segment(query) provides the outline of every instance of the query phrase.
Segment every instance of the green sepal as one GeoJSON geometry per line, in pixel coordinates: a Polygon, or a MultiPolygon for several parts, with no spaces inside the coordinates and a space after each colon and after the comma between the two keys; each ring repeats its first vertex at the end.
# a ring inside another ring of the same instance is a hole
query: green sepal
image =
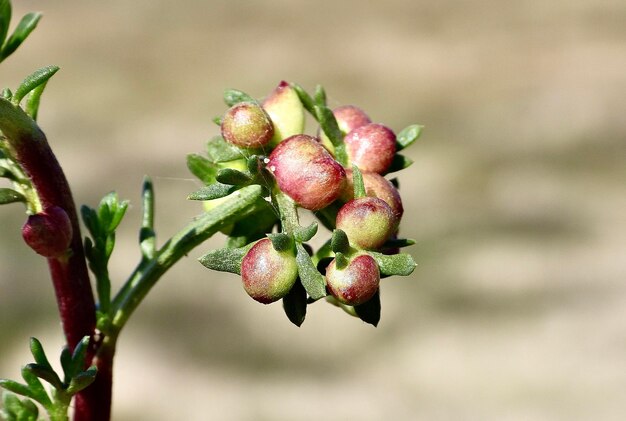
{"type": "Polygon", "coordinates": [[[334,229],[331,239],[331,243],[330,245],[333,252],[337,253],[341,252],[345,253],[349,251],[350,247],[348,238],[346,234],[343,230],[339,229],[334,229]]]}
{"type": "Polygon", "coordinates": [[[44,84],[59,70],[59,66],[47,66],[37,70],[25,78],[13,95],[12,100],[14,104],[18,105],[26,95],[38,87],[44,84]]]}
{"type": "Polygon", "coordinates": [[[315,89],[314,98],[316,104],[325,106],[326,104],[326,99],[327,99],[325,90],[322,85],[317,85],[315,89]]]}
{"type": "Polygon", "coordinates": [[[87,387],[92,384],[96,377],[98,371],[96,366],[91,366],[86,370],[79,373],[71,379],[70,383],[66,390],[66,393],[73,395],[79,392],[87,387]]]}
{"type": "Polygon", "coordinates": [[[271,233],[266,235],[272,243],[274,249],[278,252],[284,252],[288,251],[293,250],[294,244],[294,239],[291,235],[283,233],[271,233]]]}
{"type": "Polygon", "coordinates": [[[205,184],[210,184],[214,182],[217,174],[218,168],[216,164],[208,159],[198,154],[187,154],[187,166],[191,173],[199,179],[205,184]]]}
{"type": "Polygon", "coordinates": [[[289,292],[283,299],[283,308],[289,320],[296,326],[300,327],[305,320],[307,307],[307,293],[299,279],[298,279],[289,292]]]}
{"type": "Polygon", "coordinates": [[[23,42],[35,28],[42,16],[41,13],[32,12],[25,15],[21,20],[10,37],[6,41],[2,47],[2,51],[0,53],[0,61],[2,61],[13,53],[23,42]]]}
{"type": "Polygon", "coordinates": [[[413,164],[413,160],[401,154],[395,154],[395,155],[390,166],[387,170],[387,173],[390,173],[402,170],[408,167],[413,164]]]}
{"type": "Polygon", "coordinates": [[[349,263],[349,259],[345,256],[345,254],[341,252],[337,252],[335,256],[335,266],[338,270],[342,270],[346,267],[347,267],[349,263]]]}
{"type": "Polygon", "coordinates": [[[212,162],[217,163],[231,161],[237,159],[242,158],[242,153],[239,149],[234,146],[230,144],[224,139],[220,136],[215,136],[207,142],[207,154],[209,158],[212,162]]]}
{"type": "Polygon", "coordinates": [[[424,126],[416,124],[407,127],[398,133],[396,140],[396,152],[406,148],[414,143],[421,135],[424,126]]]}
{"type": "Polygon", "coordinates": [[[51,404],[51,401],[49,396],[40,380],[35,373],[25,367],[22,367],[21,374],[23,378],[28,386],[30,393],[29,395],[25,395],[41,403],[42,405],[47,406],[51,404]]]}
{"type": "Polygon", "coordinates": [[[366,197],[366,191],[361,171],[359,169],[356,165],[352,165],[353,182],[354,190],[354,198],[356,199],[366,197]]]}
{"type": "Polygon", "coordinates": [[[0,188],[0,205],[21,202],[26,203],[26,198],[22,194],[12,189],[8,188],[0,188]]]}
{"type": "Polygon", "coordinates": [[[243,102],[247,102],[258,103],[254,98],[242,91],[234,89],[228,89],[224,91],[224,102],[230,107],[238,103],[243,102]]]}
{"type": "Polygon", "coordinates": [[[36,363],[31,363],[23,367],[23,370],[27,370],[31,372],[36,376],[45,381],[49,383],[55,388],[59,390],[63,390],[63,384],[59,377],[53,369],[36,363]]]}
{"type": "Polygon", "coordinates": [[[296,246],[297,251],[296,258],[296,263],[297,261],[299,275],[303,286],[310,297],[317,300],[327,295],[326,293],[325,280],[323,276],[318,272],[309,255],[302,245],[298,243],[296,246]]]}
{"type": "Polygon", "coordinates": [[[216,181],[223,184],[239,186],[245,185],[249,184],[252,180],[251,176],[243,172],[230,168],[224,168],[219,170],[216,176],[216,181]]]}
{"type": "Polygon", "coordinates": [[[187,198],[189,200],[198,200],[203,201],[216,199],[228,196],[235,191],[238,187],[236,186],[228,185],[216,182],[216,183],[205,186],[195,192],[191,193],[187,198]]]}
{"type": "Polygon", "coordinates": [[[412,273],[417,265],[412,256],[406,253],[403,253],[391,255],[387,255],[376,252],[367,252],[377,261],[381,275],[385,275],[389,276],[394,275],[407,276],[412,273]]]}
{"type": "Polygon", "coordinates": [[[232,273],[240,275],[241,273],[241,264],[242,260],[254,243],[250,243],[252,244],[238,248],[224,248],[210,251],[198,259],[201,264],[208,268],[213,270],[232,273]]]}
{"type": "Polygon", "coordinates": [[[3,45],[7,35],[11,19],[12,11],[11,0],[0,0],[0,46],[3,45]]]}
{"type": "Polygon", "coordinates": [[[291,86],[295,91],[304,107],[308,112],[314,116],[316,116],[314,107],[315,103],[311,97],[300,85],[292,83],[291,86]]]}
{"type": "Polygon", "coordinates": [[[374,326],[375,327],[377,326],[380,320],[381,314],[381,310],[380,293],[378,290],[373,297],[365,303],[353,307],[356,314],[361,320],[374,326]]]}
{"type": "Polygon", "coordinates": [[[306,227],[300,227],[294,230],[293,235],[297,242],[303,243],[311,240],[316,234],[318,230],[318,225],[316,222],[312,222],[311,224],[306,227]]]}

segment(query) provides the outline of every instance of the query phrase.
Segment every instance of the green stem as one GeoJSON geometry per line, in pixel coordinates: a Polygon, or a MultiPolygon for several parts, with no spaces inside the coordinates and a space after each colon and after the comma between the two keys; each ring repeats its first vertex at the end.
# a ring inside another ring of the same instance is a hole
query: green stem
{"type": "Polygon", "coordinates": [[[273,192],[273,198],[276,205],[279,209],[281,226],[281,231],[286,234],[291,234],[300,227],[299,223],[299,219],[295,202],[276,187],[273,192]]]}

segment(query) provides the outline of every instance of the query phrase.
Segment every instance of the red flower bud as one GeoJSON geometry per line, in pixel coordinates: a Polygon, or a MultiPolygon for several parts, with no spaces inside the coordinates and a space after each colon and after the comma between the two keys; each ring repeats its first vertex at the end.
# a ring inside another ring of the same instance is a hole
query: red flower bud
{"type": "Polygon", "coordinates": [[[22,228],[22,235],[25,242],[37,253],[46,257],[59,257],[67,251],[70,245],[72,238],[72,227],[71,222],[66,212],[60,207],[54,206],[44,210],[43,212],[29,216],[22,228]]]}
{"type": "Polygon", "coordinates": [[[396,151],[396,137],[392,130],[380,124],[371,123],[357,128],[348,133],[344,139],[346,146],[346,150],[351,164],[357,165],[361,171],[368,171],[383,174],[390,166],[396,151]]]}
{"type": "Polygon", "coordinates": [[[231,107],[225,114],[222,120],[221,127],[222,136],[225,140],[234,145],[241,148],[259,148],[268,144],[273,135],[274,130],[271,120],[265,111],[258,105],[251,102],[241,102],[231,107]]]}
{"type": "MultiPolygon", "coordinates": [[[[391,182],[377,173],[369,172],[362,172],[362,176],[367,197],[376,197],[385,201],[391,208],[399,224],[403,213],[403,207],[401,197],[399,192],[391,182]]],[[[354,189],[351,169],[346,169],[347,181],[346,186],[342,194],[341,199],[347,202],[354,198],[354,189]]]]}
{"type": "Polygon", "coordinates": [[[397,223],[395,215],[389,205],[381,199],[373,197],[362,197],[364,198],[355,199],[345,204],[339,211],[337,215],[336,224],[337,229],[343,230],[346,234],[350,243],[354,246],[361,249],[372,250],[380,248],[394,233],[397,227],[397,223]]]}
{"type": "Polygon", "coordinates": [[[310,210],[318,210],[327,206],[339,197],[344,188],[346,176],[345,171],[319,143],[315,138],[305,135],[295,135],[281,142],[271,153],[267,167],[275,176],[279,188],[300,206],[310,210]]]}
{"type": "Polygon", "coordinates": [[[335,260],[330,263],[326,270],[326,281],[329,292],[342,303],[353,306],[365,303],[372,298],[379,288],[380,274],[378,266],[375,260],[370,256],[366,254],[361,254],[349,260],[347,265],[343,269],[338,269],[335,260]]]}
{"type": "Polygon", "coordinates": [[[253,299],[264,304],[268,304],[283,298],[290,290],[294,284],[298,275],[298,269],[295,257],[292,253],[286,252],[278,252],[274,248],[270,239],[264,238],[257,242],[248,252],[244,257],[241,264],[241,273],[244,289],[253,299]]]}
{"type": "MultiPolygon", "coordinates": [[[[346,105],[335,108],[332,112],[337,121],[339,128],[344,135],[357,128],[365,125],[371,123],[371,121],[367,114],[361,109],[352,105],[346,105]]],[[[334,147],[329,138],[320,129],[320,139],[322,143],[329,151],[334,152],[334,147]]]]}

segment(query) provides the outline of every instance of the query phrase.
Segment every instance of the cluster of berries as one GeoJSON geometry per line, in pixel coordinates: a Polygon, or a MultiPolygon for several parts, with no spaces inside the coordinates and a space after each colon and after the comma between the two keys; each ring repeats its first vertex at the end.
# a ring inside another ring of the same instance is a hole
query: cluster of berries
{"type": "Polygon", "coordinates": [[[267,205],[260,205],[258,211],[223,230],[230,236],[228,247],[203,256],[200,262],[213,269],[235,272],[241,275],[245,291],[255,300],[267,304],[283,298],[288,317],[298,325],[303,321],[306,304],[328,295],[328,300],[371,323],[380,313],[379,284],[381,276],[410,274],[415,264],[409,255],[399,253],[399,247],[410,245],[413,241],[397,238],[403,207],[396,181],[384,178],[386,174],[406,168],[412,161],[396,152],[412,144],[419,136],[422,126],[409,126],[397,136],[390,128],[373,122],[365,112],[356,106],[348,105],[329,110],[323,88],[318,87],[313,97],[297,85],[282,82],[262,103],[242,92],[231,90],[226,92],[225,101],[230,107],[216,122],[220,124],[222,135],[208,142],[208,158],[192,155],[188,159],[189,168],[206,183],[206,187],[190,197],[199,200],[211,199],[206,205],[211,208],[239,189],[258,184],[263,187],[267,205]],[[312,211],[333,235],[315,254],[306,243],[316,234],[317,226],[299,227],[297,207],[312,211]],[[306,110],[321,124],[316,136],[303,134],[306,110]]]}

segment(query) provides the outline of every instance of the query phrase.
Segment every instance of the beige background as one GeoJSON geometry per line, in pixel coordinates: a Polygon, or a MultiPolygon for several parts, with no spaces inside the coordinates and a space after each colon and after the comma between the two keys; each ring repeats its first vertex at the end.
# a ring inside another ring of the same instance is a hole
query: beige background
{"type": "MultiPolygon", "coordinates": [[[[201,209],[184,197],[198,186],[185,171],[184,154],[201,151],[205,140],[218,132],[210,118],[223,112],[222,89],[233,86],[262,98],[283,78],[311,89],[319,82],[326,86],[332,106],[353,102],[396,130],[414,122],[427,125],[422,140],[407,153],[416,163],[400,175],[406,210],[402,231],[419,242],[409,250],[420,265],[410,278],[387,279],[382,286],[383,320],[376,330],[322,302],[311,307],[305,325],[298,330],[284,318],[280,305],[262,306],[248,299],[235,276],[207,272],[194,259],[223,240],[219,238],[200,248],[161,281],[122,335],[116,366],[114,420],[620,420],[626,418],[626,118],[626,9],[622,0],[520,1],[277,1],[271,2],[119,0],[47,2],[19,0],[14,14],[40,9],[46,15],[24,48],[0,66],[1,86],[15,87],[32,70],[51,63],[62,66],[44,97],[39,120],[74,186],[76,202],[94,204],[112,188],[134,203],[122,227],[111,269],[117,286],[137,261],[136,232],[139,221],[139,190],[143,174],[153,175],[157,191],[159,239],[165,240],[201,209]]],[[[29,362],[28,336],[39,336],[53,356],[63,341],[45,264],[22,245],[18,229],[25,216],[17,205],[0,208],[0,377],[18,377],[20,365],[29,362]]]]}

